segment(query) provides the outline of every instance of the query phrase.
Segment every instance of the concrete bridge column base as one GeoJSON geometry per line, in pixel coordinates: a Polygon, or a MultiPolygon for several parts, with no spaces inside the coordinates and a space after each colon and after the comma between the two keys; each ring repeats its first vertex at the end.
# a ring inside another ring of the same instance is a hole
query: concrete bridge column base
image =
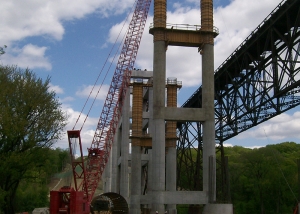
{"type": "Polygon", "coordinates": [[[167,209],[168,213],[169,214],[177,214],[177,210],[175,209],[167,209]]]}
{"type": "Polygon", "coordinates": [[[203,210],[203,214],[233,214],[233,205],[231,204],[206,204],[203,210]]]}
{"type": "Polygon", "coordinates": [[[139,209],[130,209],[130,214],[141,214],[141,210],[139,209]]]}

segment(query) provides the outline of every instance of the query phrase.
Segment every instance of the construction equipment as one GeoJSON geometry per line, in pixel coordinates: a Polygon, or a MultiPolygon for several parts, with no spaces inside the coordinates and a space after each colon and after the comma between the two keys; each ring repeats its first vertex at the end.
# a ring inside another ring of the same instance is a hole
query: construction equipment
{"type": "Polygon", "coordinates": [[[151,0],[137,0],[135,10],[126,35],[118,61],[102,111],[90,148],[88,150],[88,156],[84,159],[82,148],[82,144],[80,134],[80,130],[71,130],[67,132],[71,158],[74,181],[74,187],[64,187],[57,191],[50,191],[50,214],[62,213],[75,214],[86,214],[90,213],[90,204],[103,172],[106,164],[108,160],[111,147],[120,117],[124,98],[126,94],[129,84],[131,75],[146,22],[150,6],[151,0]],[[76,145],[78,145],[80,150],[79,158],[75,159],[76,145]]]}

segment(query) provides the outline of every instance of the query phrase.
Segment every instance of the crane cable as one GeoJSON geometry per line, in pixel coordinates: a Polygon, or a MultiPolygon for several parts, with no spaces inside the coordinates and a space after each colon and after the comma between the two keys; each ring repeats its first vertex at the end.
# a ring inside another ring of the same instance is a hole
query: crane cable
{"type": "MultiPolygon", "coordinates": [[[[112,52],[115,47],[120,36],[129,18],[129,15],[132,14],[133,11],[137,2],[137,0],[135,0],[135,2],[132,7],[130,13],[128,13],[126,18],[118,35],[111,49],[99,74],[87,98],[79,115],[72,129],[73,130],[74,130],[86,106],[99,79],[107,63],[112,52]]],[[[81,131],[86,121],[95,102],[106,78],[111,67],[117,55],[120,51],[122,45],[124,41],[126,34],[126,32],[123,36],[122,41],[121,41],[117,50],[114,55],[113,60],[111,60],[110,64],[102,81],[97,92],[96,96],[95,96],[87,114],[80,129],[80,131],[81,131]]]]}

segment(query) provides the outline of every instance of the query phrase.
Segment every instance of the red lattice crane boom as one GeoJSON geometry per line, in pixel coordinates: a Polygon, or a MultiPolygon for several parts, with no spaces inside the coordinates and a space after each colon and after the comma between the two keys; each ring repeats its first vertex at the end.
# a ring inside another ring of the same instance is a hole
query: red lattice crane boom
{"type": "Polygon", "coordinates": [[[88,150],[88,156],[86,160],[84,159],[80,134],[80,130],[74,130],[68,131],[68,138],[70,151],[72,158],[72,165],[75,189],[69,187],[63,188],[58,191],[51,191],[50,196],[50,213],[69,213],[84,214],[90,212],[90,204],[101,177],[106,164],[108,160],[111,147],[120,117],[124,98],[130,81],[131,73],[134,65],[149,11],[151,0],[137,0],[136,6],[124,42],[110,86],[93,139],[91,146],[88,150]],[[80,153],[80,157],[75,160],[76,145],[79,145],[80,153]]]}

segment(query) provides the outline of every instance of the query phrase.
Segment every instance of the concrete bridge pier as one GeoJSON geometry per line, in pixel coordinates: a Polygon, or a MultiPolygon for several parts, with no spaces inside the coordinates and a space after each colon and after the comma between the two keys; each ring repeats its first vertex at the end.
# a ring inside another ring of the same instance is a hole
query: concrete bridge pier
{"type": "Polygon", "coordinates": [[[166,46],[165,41],[154,41],[154,51],[153,74],[153,112],[152,147],[152,179],[153,183],[152,190],[152,207],[151,214],[156,212],[157,210],[160,214],[165,212],[164,201],[165,181],[165,121],[164,117],[165,99],[165,90],[166,68],[166,46]]]}
{"type": "Polygon", "coordinates": [[[121,152],[120,175],[120,193],[126,200],[128,204],[129,200],[129,170],[128,166],[129,154],[129,126],[130,108],[130,90],[128,90],[126,94],[122,110],[122,120],[121,131],[122,135],[121,142],[121,149],[120,154],[121,152]]]}
{"type": "Polygon", "coordinates": [[[215,214],[219,213],[226,214],[233,214],[233,204],[215,204],[216,200],[216,172],[215,137],[214,105],[214,46],[211,44],[205,44],[202,50],[202,91],[203,95],[202,100],[202,107],[205,111],[207,119],[203,124],[203,191],[208,192],[209,203],[204,206],[203,214],[215,214]]]}
{"type": "MultiPolygon", "coordinates": [[[[175,192],[176,190],[176,176],[177,178],[176,169],[176,165],[177,159],[176,161],[177,156],[176,147],[168,147],[166,153],[166,191],[171,191],[175,192]]],[[[166,207],[167,212],[168,210],[168,214],[175,214],[177,213],[176,204],[167,204],[166,207]]]]}
{"type": "Polygon", "coordinates": [[[214,109],[214,46],[210,44],[205,44],[202,50],[202,94],[203,92],[202,101],[202,108],[205,110],[206,118],[205,122],[203,124],[203,191],[208,191],[210,196],[209,200],[213,203],[216,199],[216,189],[215,185],[210,185],[210,184],[215,184],[216,179],[215,170],[216,172],[215,163],[215,132],[214,109]],[[211,167],[209,161],[209,157],[213,157],[211,167]],[[209,171],[212,170],[212,173],[209,171]],[[212,175],[211,177],[208,175],[212,175]]]}

